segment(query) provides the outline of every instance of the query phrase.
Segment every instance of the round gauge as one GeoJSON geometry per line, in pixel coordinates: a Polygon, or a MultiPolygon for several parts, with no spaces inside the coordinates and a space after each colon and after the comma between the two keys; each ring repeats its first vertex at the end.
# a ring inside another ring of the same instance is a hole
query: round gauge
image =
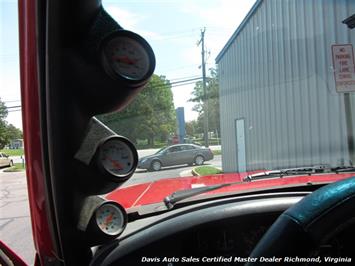
{"type": "Polygon", "coordinates": [[[133,172],[137,166],[138,158],[137,152],[134,146],[128,139],[121,137],[117,136],[113,136],[103,141],[99,147],[99,155],[98,160],[99,166],[111,175],[122,178],[128,178],[133,172]]]}
{"type": "Polygon", "coordinates": [[[147,80],[153,73],[155,66],[155,60],[153,51],[147,42],[141,37],[135,33],[123,30],[120,30],[109,35],[104,41],[102,47],[102,60],[106,72],[115,78],[123,79],[129,82],[141,82],[147,80]]]}
{"type": "Polygon", "coordinates": [[[114,236],[119,235],[124,229],[126,225],[127,221],[127,215],[125,211],[121,206],[116,203],[112,202],[107,202],[97,208],[95,217],[97,226],[101,231],[107,235],[114,236]]]}

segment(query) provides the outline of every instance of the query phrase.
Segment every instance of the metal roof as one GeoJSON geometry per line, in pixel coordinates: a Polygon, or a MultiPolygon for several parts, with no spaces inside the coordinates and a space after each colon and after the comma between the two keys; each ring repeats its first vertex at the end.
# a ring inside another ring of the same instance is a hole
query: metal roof
{"type": "Polygon", "coordinates": [[[233,42],[237,37],[239,34],[243,29],[248,22],[250,18],[251,18],[258,8],[263,1],[264,0],[257,0],[244,19],[237,29],[230,38],[227,42],[226,44],[218,55],[215,60],[217,64],[233,42]]]}

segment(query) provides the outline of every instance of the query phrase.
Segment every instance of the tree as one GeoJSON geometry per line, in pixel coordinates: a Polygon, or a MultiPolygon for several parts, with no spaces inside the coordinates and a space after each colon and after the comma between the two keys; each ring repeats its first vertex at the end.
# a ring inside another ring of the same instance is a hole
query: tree
{"type": "MultiPolygon", "coordinates": [[[[217,69],[210,69],[210,75],[211,77],[207,79],[206,86],[206,91],[208,106],[208,115],[209,131],[217,131],[220,136],[220,119],[219,96],[219,87],[217,75],[217,69]]],[[[188,101],[196,103],[193,110],[198,112],[199,114],[197,121],[197,129],[202,130],[202,131],[196,133],[203,133],[203,124],[204,114],[203,110],[204,102],[204,94],[202,81],[198,81],[195,85],[193,92],[191,94],[191,99],[188,101]]]]}
{"type": "Polygon", "coordinates": [[[153,75],[147,86],[126,109],[120,112],[107,114],[99,116],[98,118],[118,134],[128,137],[132,141],[136,144],[138,139],[147,139],[150,146],[154,146],[154,140],[166,141],[170,133],[176,132],[176,119],[175,110],[173,102],[173,96],[170,83],[164,76],[153,75]]]}
{"type": "Polygon", "coordinates": [[[21,139],[23,138],[23,134],[21,130],[15,127],[14,125],[10,124],[9,124],[6,129],[7,134],[10,140],[11,139],[21,139]]]}
{"type": "Polygon", "coordinates": [[[1,101],[1,97],[0,99],[0,149],[1,149],[9,142],[7,133],[6,135],[6,130],[7,124],[5,119],[6,119],[8,112],[4,102],[1,101]]]}
{"type": "Polygon", "coordinates": [[[202,130],[199,126],[197,121],[195,120],[191,120],[193,121],[189,121],[185,123],[186,133],[189,136],[194,136],[199,133],[202,133],[203,131],[203,127],[202,130]]]}
{"type": "Polygon", "coordinates": [[[8,114],[8,111],[6,107],[4,102],[0,100],[0,149],[5,148],[3,147],[11,142],[9,140],[22,138],[22,131],[11,124],[9,126],[6,120],[5,120],[8,114]]]}

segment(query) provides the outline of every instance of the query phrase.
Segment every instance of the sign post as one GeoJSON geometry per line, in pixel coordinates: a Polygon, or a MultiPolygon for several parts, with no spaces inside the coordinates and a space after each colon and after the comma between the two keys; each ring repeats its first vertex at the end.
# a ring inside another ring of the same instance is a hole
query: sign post
{"type": "Polygon", "coordinates": [[[347,138],[349,154],[349,158],[354,165],[355,161],[355,151],[353,131],[352,114],[352,109],[350,97],[350,93],[355,91],[355,65],[353,48],[352,44],[343,44],[341,45],[333,45],[332,48],[333,65],[336,90],[339,93],[344,93],[344,102],[346,122],[347,132],[347,138]]]}

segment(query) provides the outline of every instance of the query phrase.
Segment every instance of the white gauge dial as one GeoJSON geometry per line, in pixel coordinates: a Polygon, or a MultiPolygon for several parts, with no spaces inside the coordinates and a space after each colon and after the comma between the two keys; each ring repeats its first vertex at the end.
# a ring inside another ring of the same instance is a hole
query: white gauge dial
{"type": "Polygon", "coordinates": [[[117,36],[110,40],[107,44],[104,52],[108,63],[115,73],[127,79],[134,80],[140,80],[146,77],[150,69],[150,59],[147,50],[136,40],[130,37],[126,36],[117,36]]]}
{"type": "Polygon", "coordinates": [[[125,227],[126,223],[126,217],[124,211],[117,206],[111,203],[106,203],[108,204],[101,205],[96,211],[96,223],[98,227],[99,227],[101,231],[108,235],[117,235],[121,233],[125,227]]]}
{"type": "Polygon", "coordinates": [[[119,138],[112,138],[105,141],[100,148],[99,162],[104,169],[112,175],[120,177],[124,177],[132,172],[136,165],[134,152],[130,146],[126,142],[119,138]]]}

